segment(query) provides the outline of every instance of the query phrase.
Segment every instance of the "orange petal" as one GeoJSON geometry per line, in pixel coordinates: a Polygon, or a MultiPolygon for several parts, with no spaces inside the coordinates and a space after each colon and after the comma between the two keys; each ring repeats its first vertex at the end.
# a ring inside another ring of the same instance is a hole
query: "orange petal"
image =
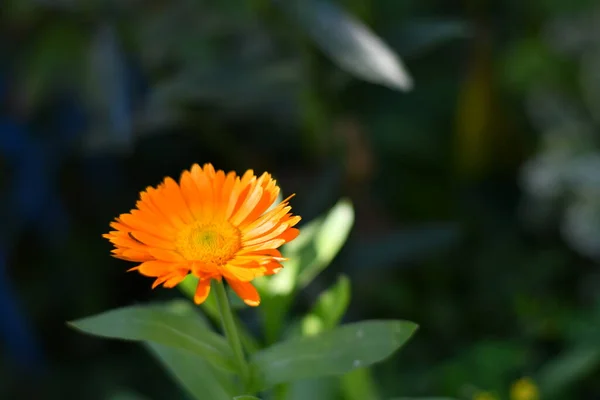
{"type": "Polygon", "coordinates": [[[194,301],[197,305],[201,304],[205,301],[208,296],[210,292],[210,279],[199,279],[195,293],[194,297],[194,301]]]}
{"type": "Polygon", "coordinates": [[[276,184],[276,180],[272,179],[270,174],[264,173],[259,179],[259,183],[263,189],[263,194],[261,199],[259,203],[255,206],[251,212],[241,224],[246,224],[251,222],[255,220],[261,216],[276,200],[280,190],[276,184]]]}
{"type": "Polygon", "coordinates": [[[283,224],[279,226],[263,235],[257,236],[252,239],[245,240],[243,243],[243,246],[249,246],[258,244],[276,238],[280,235],[284,233],[287,229],[291,229],[287,224],[283,224]]]}
{"type": "Polygon", "coordinates": [[[282,218],[291,210],[291,206],[289,206],[284,201],[277,206],[254,221],[249,221],[242,224],[239,227],[242,231],[244,233],[250,232],[255,229],[262,226],[264,224],[269,224],[267,231],[279,223],[282,218]]]}
{"type": "Polygon", "coordinates": [[[250,281],[257,277],[263,276],[267,269],[261,266],[256,266],[258,264],[250,264],[255,266],[254,267],[247,267],[237,266],[232,264],[228,264],[222,267],[222,274],[228,279],[233,279],[246,282],[250,281]]]}
{"type": "Polygon", "coordinates": [[[112,251],[115,257],[130,261],[141,262],[155,260],[149,253],[136,250],[128,249],[116,249],[112,251]]]}
{"type": "Polygon", "coordinates": [[[213,198],[213,190],[211,182],[208,178],[206,173],[197,165],[199,164],[194,164],[191,169],[190,173],[193,180],[198,190],[201,194],[202,204],[202,209],[203,215],[212,215],[214,209],[213,198]]]}
{"type": "Polygon", "coordinates": [[[171,210],[172,210],[186,223],[190,223],[194,221],[194,217],[190,211],[188,206],[181,192],[179,185],[172,178],[168,177],[164,181],[165,188],[163,192],[171,206],[171,210]]]}
{"type": "Polygon", "coordinates": [[[169,250],[175,250],[175,244],[171,241],[165,240],[157,237],[149,233],[138,231],[133,231],[129,233],[133,236],[133,238],[147,246],[157,247],[169,250]]]}
{"type": "Polygon", "coordinates": [[[156,229],[160,227],[153,221],[146,218],[145,217],[144,213],[137,210],[132,210],[132,214],[121,214],[118,220],[122,223],[127,225],[127,227],[123,226],[123,231],[129,230],[133,230],[149,232],[153,232],[157,236],[163,237],[164,239],[168,239],[172,235],[164,232],[162,229],[156,229]]]}
{"type": "Polygon", "coordinates": [[[148,251],[151,255],[157,259],[162,261],[175,262],[181,262],[185,261],[181,255],[175,251],[162,249],[158,248],[149,248],[148,251]]]}
{"type": "Polygon", "coordinates": [[[231,193],[226,213],[226,218],[228,219],[238,211],[245,201],[246,198],[256,180],[253,170],[247,170],[241,178],[237,179],[231,193]]]}
{"type": "Polygon", "coordinates": [[[277,238],[276,239],[250,246],[248,246],[239,251],[238,254],[243,255],[252,252],[258,252],[262,250],[271,249],[275,249],[287,242],[283,239],[277,238]]]}
{"type": "Polygon", "coordinates": [[[184,171],[180,178],[180,183],[182,194],[192,213],[195,218],[198,219],[202,218],[202,196],[197,186],[193,180],[189,171],[184,171]]]}
{"type": "Polygon", "coordinates": [[[243,282],[231,279],[227,279],[227,282],[237,295],[249,306],[255,307],[260,304],[260,297],[255,287],[251,283],[247,282],[243,282]]]}
{"type": "Polygon", "coordinates": [[[246,199],[242,205],[232,217],[229,221],[235,226],[239,226],[246,218],[252,211],[262,198],[263,193],[263,189],[257,184],[251,191],[246,199]]]}
{"type": "Polygon", "coordinates": [[[229,215],[227,214],[229,207],[230,198],[232,194],[232,191],[236,183],[236,174],[233,172],[229,172],[226,177],[222,185],[217,193],[218,197],[216,201],[216,219],[220,220],[224,220],[228,219],[229,215]]]}
{"type": "Polygon", "coordinates": [[[171,277],[165,281],[163,285],[166,288],[172,288],[179,284],[187,275],[187,271],[185,270],[179,270],[171,275],[173,276],[171,277]]]}
{"type": "Polygon", "coordinates": [[[295,228],[290,228],[278,237],[279,239],[283,239],[286,243],[289,242],[294,239],[298,236],[300,232],[299,229],[295,228]]]}
{"type": "Polygon", "coordinates": [[[169,273],[173,270],[173,264],[171,263],[160,261],[147,261],[143,263],[138,267],[139,272],[143,275],[153,277],[157,277],[165,275],[169,273]]]}
{"type": "Polygon", "coordinates": [[[274,262],[270,263],[265,266],[267,270],[265,274],[266,275],[272,275],[278,273],[282,268],[283,270],[283,266],[277,262],[274,262]]]}

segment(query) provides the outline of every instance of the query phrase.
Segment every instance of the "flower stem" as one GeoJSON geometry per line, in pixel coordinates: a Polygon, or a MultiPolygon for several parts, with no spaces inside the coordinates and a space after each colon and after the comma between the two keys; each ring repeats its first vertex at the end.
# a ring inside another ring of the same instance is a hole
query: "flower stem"
{"type": "Polygon", "coordinates": [[[220,280],[213,280],[212,284],[214,289],[219,310],[221,317],[222,324],[225,335],[234,354],[239,370],[245,390],[249,387],[249,381],[250,377],[248,364],[245,358],[240,338],[233,316],[224,283],[220,280]]]}

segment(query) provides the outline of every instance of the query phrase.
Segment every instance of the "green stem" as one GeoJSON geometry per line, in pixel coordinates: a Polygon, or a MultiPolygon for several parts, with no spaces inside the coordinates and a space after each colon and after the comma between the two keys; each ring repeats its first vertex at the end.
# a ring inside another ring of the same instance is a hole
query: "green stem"
{"type": "Polygon", "coordinates": [[[225,335],[234,354],[234,356],[238,365],[245,391],[249,388],[250,378],[249,368],[245,358],[241,342],[234,319],[224,284],[222,281],[213,280],[212,284],[215,293],[218,306],[221,317],[222,324],[225,335]]]}

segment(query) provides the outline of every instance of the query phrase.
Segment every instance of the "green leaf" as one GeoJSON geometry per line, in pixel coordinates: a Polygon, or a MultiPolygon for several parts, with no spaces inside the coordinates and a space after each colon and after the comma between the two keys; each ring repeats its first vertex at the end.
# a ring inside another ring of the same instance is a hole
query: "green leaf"
{"type": "Polygon", "coordinates": [[[460,19],[434,18],[414,18],[408,22],[400,26],[396,36],[398,40],[393,42],[405,58],[411,57],[420,56],[438,46],[446,43],[452,40],[470,38],[473,34],[473,28],[468,21],[460,19]]]}
{"type": "Polygon", "coordinates": [[[284,247],[284,255],[290,259],[285,264],[285,268],[273,277],[256,279],[257,287],[267,295],[289,295],[298,287],[303,287],[307,285],[323,270],[328,266],[341,249],[346,241],[352,227],[354,219],[354,212],[350,200],[343,199],[338,202],[326,215],[313,220],[301,227],[299,237],[284,247]]]}
{"type": "Polygon", "coordinates": [[[314,313],[322,318],[327,328],[331,329],[337,326],[345,313],[350,301],[350,281],[346,275],[340,275],[337,282],[329,289],[320,295],[315,306],[314,313]]]}
{"type": "Polygon", "coordinates": [[[356,369],[344,375],[341,379],[341,388],[344,395],[344,399],[349,400],[377,400],[381,398],[377,390],[376,384],[372,376],[371,371],[367,368],[359,368],[361,369],[356,369]]]}
{"type": "Polygon", "coordinates": [[[304,335],[309,335],[319,333],[325,330],[330,330],[337,326],[345,313],[350,300],[350,282],[347,276],[341,275],[335,284],[319,296],[313,310],[303,319],[302,326],[304,335]]]}
{"type": "Polygon", "coordinates": [[[405,69],[402,63],[393,50],[363,24],[336,5],[327,1],[319,0],[293,0],[279,3],[298,21],[324,53],[328,55],[339,67],[356,76],[370,82],[377,83],[396,89],[409,90],[412,86],[412,80],[405,69]]]}
{"type": "Polygon", "coordinates": [[[19,66],[21,79],[20,86],[26,98],[33,107],[38,104],[47,95],[60,79],[65,79],[69,82],[78,84],[82,82],[85,56],[88,45],[88,33],[81,27],[69,20],[54,20],[50,26],[45,27],[43,35],[35,35],[33,43],[29,44],[25,50],[23,64],[19,66]]]}
{"type": "Polygon", "coordinates": [[[301,266],[298,278],[298,283],[300,287],[304,287],[310,283],[318,274],[328,266],[341,249],[348,237],[354,221],[354,211],[351,203],[347,200],[340,200],[329,212],[324,218],[311,223],[311,225],[302,229],[306,231],[305,237],[308,243],[299,242],[304,245],[301,250],[300,261],[301,266]]]}
{"type": "Polygon", "coordinates": [[[360,367],[366,367],[383,360],[391,355],[409,339],[417,328],[416,324],[406,321],[379,321],[375,320],[349,324],[315,336],[291,339],[285,342],[281,342],[255,354],[251,358],[251,363],[255,370],[257,379],[262,388],[270,387],[276,384],[314,377],[343,374],[360,367]]]}
{"type": "Polygon", "coordinates": [[[539,376],[536,380],[538,382],[542,392],[546,396],[554,396],[567,389],[578,381],[583,379],[593,372],[600,364],[600,349],[594,345],[569,350],[550,362],[540,371],[539,376]]]}
{"type": "Polygon", "coordinates": [[[234,400],[261,400],[258,398],[253,396],[247,395],[243,395],[241,396],[237,396],[232,399],[234,400]]]}
{"type": "Polygon", "coordinates": [[[116,339],[139,341],[148,341],[189,351],[210,361],[214,365],[226,370],[232,371],[236,370],[231,351],[226,340],[221,336],[209,330],[201,317],[188,302],[179,302],[157,305],[124,307],[68,323],[73,327],[86,333],[98,336],[116,339]]]}
{"type": "Polygon", "coordinates": [[[285,400],[295,400],[318,399],[335,399],[339,398],[339,383],[337,377],[318,377],[320,378],[305,379],[292,382],[286,385],[287,389],[285,396],[285,400]]]}
{"type": "Polygon", "coordinates": [[[228,382],[226,377],[217,373],[205,360],[190,353],[174,348],[148,342],[146,344],[151,352],[171,374],[173,378],[197,400],[211,399],[212,400],[230,400],[232,396],[228,387],[232,385],[232,382],[228,382]]]}
{"type": "Polygon", "coordinates": [[[260,278],[253,281],[261,294],[262,299],[260,311],[263,315],[265,335],[267,343],[274,343],[278,338],[284,323],[284,319],[293,300],[293,295],[296,290],[307,285],[322,271],[328,266],[346,241],[353,223],[354,217],[353,208],[349,200],[340,200],[325,216],[320,217],[301,227],[299,237],[285,246],[283,254],[290,259],[285,264],[285,268],[272,277],[260,278]]]}

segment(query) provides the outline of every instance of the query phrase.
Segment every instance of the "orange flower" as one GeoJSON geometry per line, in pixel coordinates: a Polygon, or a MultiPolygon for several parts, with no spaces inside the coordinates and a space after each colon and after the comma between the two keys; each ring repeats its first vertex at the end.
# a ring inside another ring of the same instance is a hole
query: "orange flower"
{"type": "Polygon", "coordinates": [[[206,163],[203,168],[196,164],[182,173],[179,183],[168,177],[156,188],[148,187],[140,196],[135,208],[129,213],[120,215],[110,226],[116,230],[104,235],[115,247],[112,254],[117,258],[142,263],[130,270],[137,270],[145,276],[156,277],[153,288],[161,284],[169,288],[176,287],[190,272],[199,278],[194,300],[198,304],[204,302],[210,292],[210,280],[225,278],[231,288],[250,306],[257,306],[260,302],[259,295],[250,281],[259,276],[276,274],[282,267],[280,262],[285,260],[276,248],[297,237],[299,230],[292,227],[300,221],[300,217],[291,215],[288,201],[292,196],[267,211],[277,198],[280,190],[269,173],[265,173],[257,178],[251,169],[239,178],[234,172],[215,171],[212,165],[206,163]]]}

